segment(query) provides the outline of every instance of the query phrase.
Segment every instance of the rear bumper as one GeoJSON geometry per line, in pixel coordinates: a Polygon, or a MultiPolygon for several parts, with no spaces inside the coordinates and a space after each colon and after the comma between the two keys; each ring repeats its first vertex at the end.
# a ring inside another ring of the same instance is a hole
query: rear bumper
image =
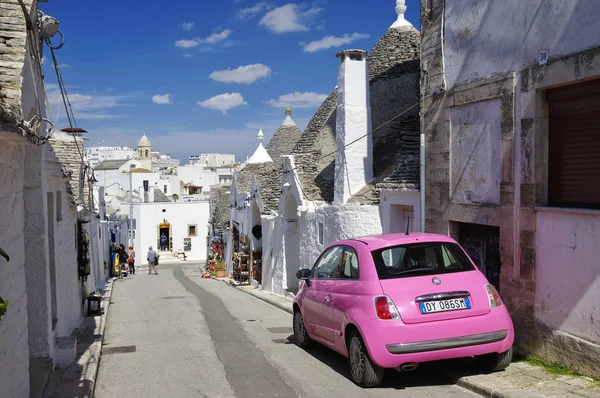
{"type": "Polygon", "coordinates": [[[508,330],[502,330],[500,331],[492,332],[473,335],[434,340],[408,343],[390,344],[386,345],[388,352],[392,354],[407,354],[458,348],[468,347],[483,344],[495,343],[504,340],[508,335],[508,330]]]}
{"type": "Polygon", "coordinates": [[[450,320],[412,324],[405,324],[400,321],[387,321],[376,319],[358,324],[372,360],[378,365],[385,368],[395,368],[409,362],[424,362],[504,352],[512,347],[514,340],[514,331],[512,321],[508,312],[504,306],[494,309],[485,315],[450,320]]]}

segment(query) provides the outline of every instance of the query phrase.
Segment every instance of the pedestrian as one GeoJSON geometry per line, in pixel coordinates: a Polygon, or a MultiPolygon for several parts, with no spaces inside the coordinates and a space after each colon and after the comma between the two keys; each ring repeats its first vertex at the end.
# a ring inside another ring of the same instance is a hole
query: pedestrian
{"type": "Polygon", "coordinates": [[[160,247],[161,251],[166,251],[167,242],[167,238],[164,232],[163,232],[160,237],[160,247]]]}
{"type": "Polygon", "coordinates": [[[131,274],[135,274],[135,251],[133,250],[133,246],[129,246],[129,249],[127,253],[128,257],[128,259],[127,261],[129,266],[129,270],[131,274]]]}
{"type": "Polygon", "coordinates": [[[128,255],[123,244],[120,244],[119,247],[118,251],[119,259],[119,279],[121,279],[123,275],[129,271],[129,268],[127,260],[128,260],[128,255]]]}
{"type": "Polygon", "coordinates": [[[150,275],[154,271],[155,275],[158,275],[155,268],[157,260],[158,260],[158,254],[153,250],[152,246],[149,246],[149,249],[147,254],[148,268],[149,266],[148,274],[150,275]]]}

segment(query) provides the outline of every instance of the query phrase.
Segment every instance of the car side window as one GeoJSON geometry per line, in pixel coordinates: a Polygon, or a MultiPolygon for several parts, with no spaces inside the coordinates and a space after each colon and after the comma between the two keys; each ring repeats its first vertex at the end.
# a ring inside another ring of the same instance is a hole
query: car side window
{"type": "Polygon", "coordinates": [[[355,250],[351,247],[347,246],[344,249],[340,266],[339,277],[341,279],[359,279],[359,271],[358,256],[355,250]]]}
{"type": "Polygon", "coordinates": [[[343,247],[339,246],[335,246],[326,250],[320,258],[314,268],[313,267],[312,278],[317,279],[323,279],[338,278],[338,273],[339,265],[341,260],[343,251],[343,247]]]}

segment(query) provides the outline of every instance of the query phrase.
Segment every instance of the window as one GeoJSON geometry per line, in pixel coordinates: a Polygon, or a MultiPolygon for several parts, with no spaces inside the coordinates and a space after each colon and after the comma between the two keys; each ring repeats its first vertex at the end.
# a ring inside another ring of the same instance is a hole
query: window
{"type": "Polygon", "coordinates": [[[197,236],[197,226],[195,225],[188,225],[188,236],[193,237],[197,236]]]}
{"type": "Polygon", "coordinates": [[[57,191],[56,194],[56,219],[57,221],[61,221],[63,219],[62,212],[62,193],[61,191],[57,191]]]}
{"type": "Polygon", "coordinates": [[[446,242],[426,242],[392,247],[376,250],[372,253],[379,279],[390,279],[406,277],[471,271],[475,269],[473,265],[464,252],[461,247],[454,243],[446,242]]]}
{"type": "Polygon", "coordinates": [[[145,157],[148,157],[149,155],[149,151],[147,150],[145,150],[145,157]]]}
{"type": "Polygon", "coordinates": [[[548,206],[589,208],[600,209],[600,135],[600,79],[548,90],[546,94],[549,115],[548,192],[548,206]]]}
{"type": "Polygon", "coordinates": [[[356,251],[350,247],[346,247],[343,254],[340,268],[339,277],[343,279],[359,279],[359,274],[358,257],[356,251]]]}
{"type": "Polygon", "coordinates": [[[164,193],[167,194],[167,185],[164,185],[163,190],[164,193]]]}
{"type": "Polygon", "coordinates": [[[341,259],[344,248],[340,246],[335,246],[326,250],[319,259],[313,268],[312,277],[318,279],[322,279],[337,278],[341,259]]]}
{"type": "Polygon", "coordinates": [[[324,227],[323,223],[319,222],[318,225],[318,240],[319,244],[323,244],[324,242],[324,227]]]}

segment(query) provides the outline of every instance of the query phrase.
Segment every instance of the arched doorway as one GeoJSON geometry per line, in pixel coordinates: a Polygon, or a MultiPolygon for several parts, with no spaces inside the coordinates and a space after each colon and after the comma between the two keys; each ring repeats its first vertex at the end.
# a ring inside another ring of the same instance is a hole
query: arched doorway
{"type": "Polygon", "coordinates": [[[252,273],[251,273],[253,284],[263,285],[263,270],[262,261],[263,239],[261,217],[260,210],[255,200],[252,203],[251,226],[252,224],[251,233],[251,249],[252,273]]]}
{"type": "Polygon", "coordinates": [[[298,205],[296,198],[292,193],[288,192],[285,197],[283,214],[284,218],[283,222],[284,234],[285,266],[285,273],[286,277],[285,284],[285,289],[289,292],[296,294],[299,287],[299,282],[296,277],[296,273],[300,266],[299,260],[300,256],[300,245],[298,219],[297,211],[298,205]]]}
{"type": "Polygon", "coordinates": [[[160,251],[171,251],[172,241],[171,231],[171,227],[170,223],[164,222],[159,224],[159,228],[157,242],[157,246],[160,251]]]}

